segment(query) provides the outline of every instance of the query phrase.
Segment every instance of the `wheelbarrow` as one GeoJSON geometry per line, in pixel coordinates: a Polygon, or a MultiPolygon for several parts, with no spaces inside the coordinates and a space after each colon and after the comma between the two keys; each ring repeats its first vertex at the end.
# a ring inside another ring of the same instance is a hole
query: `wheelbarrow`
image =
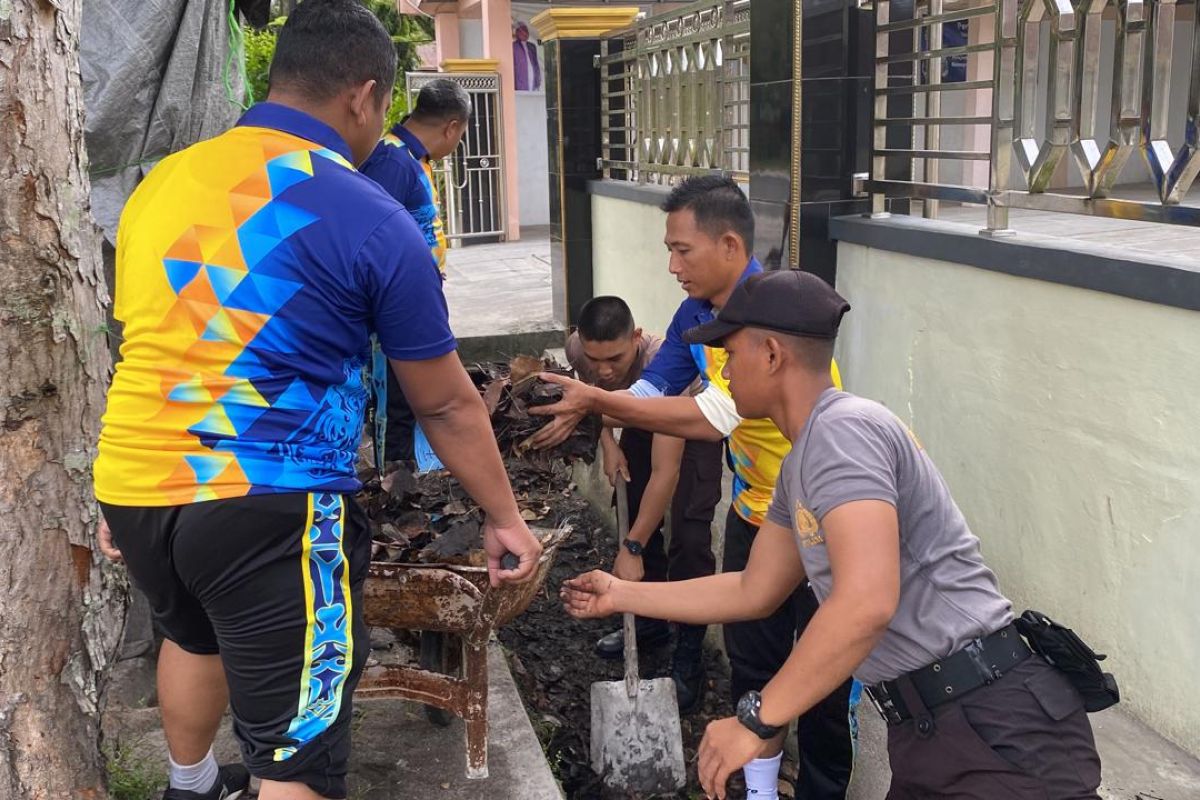
{"type": "Polygon", "coordinates": [[[534,529],[544,549],[534,580],[520,585],[508,584],[492,589],[486,567],[426,564],[371,563],[364,589],[364,617],[369,626],[453,634],[461,640],[461,678],[410,666],[376,666],[365,673],[355,694],[359,700],[401,698],[448,711],[465,720],[468,779],[487,778],[488,689],[487,644],[493,631],[523,613],[543,586],[559,546],[571,535],[569,524],[556,530],[534,529]]]}

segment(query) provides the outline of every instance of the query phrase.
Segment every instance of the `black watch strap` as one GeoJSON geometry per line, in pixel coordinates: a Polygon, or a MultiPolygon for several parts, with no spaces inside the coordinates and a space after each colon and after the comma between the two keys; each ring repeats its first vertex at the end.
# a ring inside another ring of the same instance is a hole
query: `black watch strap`
{"type": "Polygon", "coordinates": [[[782,728],[765,724],[761,719],[760,714],[762,702],[761,693],[752,690],[745,693],[738,702],[736,710],[737,718],[741,724],[761,739],[768,740],[778,735],[782,728]]]}
{"type": "Polygon", "coordinates": [[[635,556],[641,556],[644,551],[644,546],[640,543],[627,537],[622,543],[628,552],[635,556]]]}

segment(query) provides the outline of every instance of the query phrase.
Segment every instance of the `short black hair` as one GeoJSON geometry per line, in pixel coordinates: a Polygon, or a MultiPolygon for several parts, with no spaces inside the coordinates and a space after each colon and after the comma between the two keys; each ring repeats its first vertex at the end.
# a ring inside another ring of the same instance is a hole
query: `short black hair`
{"type": "Polygon", "coordinates": [[[780,340],[792,353],[805,368],[813,372],[821,372],[830,370],[835,350],[836,338],[821,338],[782,334],[778,332],[764,329],[754,329],[764,337],[772,336],[780,340]]]}
{"type": "Polygon", "coordinates": [[[701,175],[687,178],[673,188],[660,207],[667,214],[688,209],[692,211],[698,227],[715,240],[731,230],[743,240],[747,253],[753,252],[754,242],[754,218],[748,200],[738,184],[733,179],[720,175],[701,175]]]}
{"type": "Polygon", "coordinates": [[[422,122],[448,122],[455,119],[466,123],[470,118],[472,109],[470,95],[460,83],[447,78],[438,78],[424,85],[418,94],[415,106],[409,117],[415,121],[422,122]]]}
{"type": "Polygon", "coordinates": [[[397,54],[390,35],[373,13],[355,0],[304,0],[291,14],[279,32],[269,75],[270,88],[287,87],[314,101],[328,100],[344,89],[375,80],[374,97],[379,102],[391,95],[396,76],[397,54]]]}
{"type": "Polygon", "coordinates": [[[578,331],[581,338],[588,341],[605,342],[618,340],[630,336],[636,328],[632,312],[624,300],[615,296],[600,296],[589,300],[581,309],[578,324],[578,331]]]}

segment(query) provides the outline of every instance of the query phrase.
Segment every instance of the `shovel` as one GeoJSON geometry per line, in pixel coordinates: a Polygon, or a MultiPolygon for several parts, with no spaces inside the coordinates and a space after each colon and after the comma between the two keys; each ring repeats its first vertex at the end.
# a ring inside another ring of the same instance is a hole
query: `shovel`
{"type": "MultiPolygon", "coordinates": [[[[641,793],[674,793],[686,785],[686,777],[678,707],[674,683],[670,678],[639,680],[634,615],[626,613],[624,619],[625,681],[596,682],[591,685],[591,766],[610,788],[641,793]]],[[[616,487],[619,547],[628,534],[628,503],[625,481],[619,477],[616,487]]]]}

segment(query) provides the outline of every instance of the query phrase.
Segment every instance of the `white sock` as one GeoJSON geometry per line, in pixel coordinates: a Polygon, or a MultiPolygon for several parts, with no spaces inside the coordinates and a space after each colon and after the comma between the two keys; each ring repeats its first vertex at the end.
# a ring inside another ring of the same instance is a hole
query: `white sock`
{"type": "Polygon", "coordinates": [[[745,765],[743,769],[747,792],[747,800],[778,800],[778,778],[782,757],[782,752],[771,758],[763,758],[755,759],[745,765]]]}
{"type": "Polygon", "coordinates": [[[204,794],[214,787],[218,779],[218,765],[210,748],[205,758],[195,765],[187,766],[179,765],[169,757],[169,784],[172,788],[204,794]]]}

